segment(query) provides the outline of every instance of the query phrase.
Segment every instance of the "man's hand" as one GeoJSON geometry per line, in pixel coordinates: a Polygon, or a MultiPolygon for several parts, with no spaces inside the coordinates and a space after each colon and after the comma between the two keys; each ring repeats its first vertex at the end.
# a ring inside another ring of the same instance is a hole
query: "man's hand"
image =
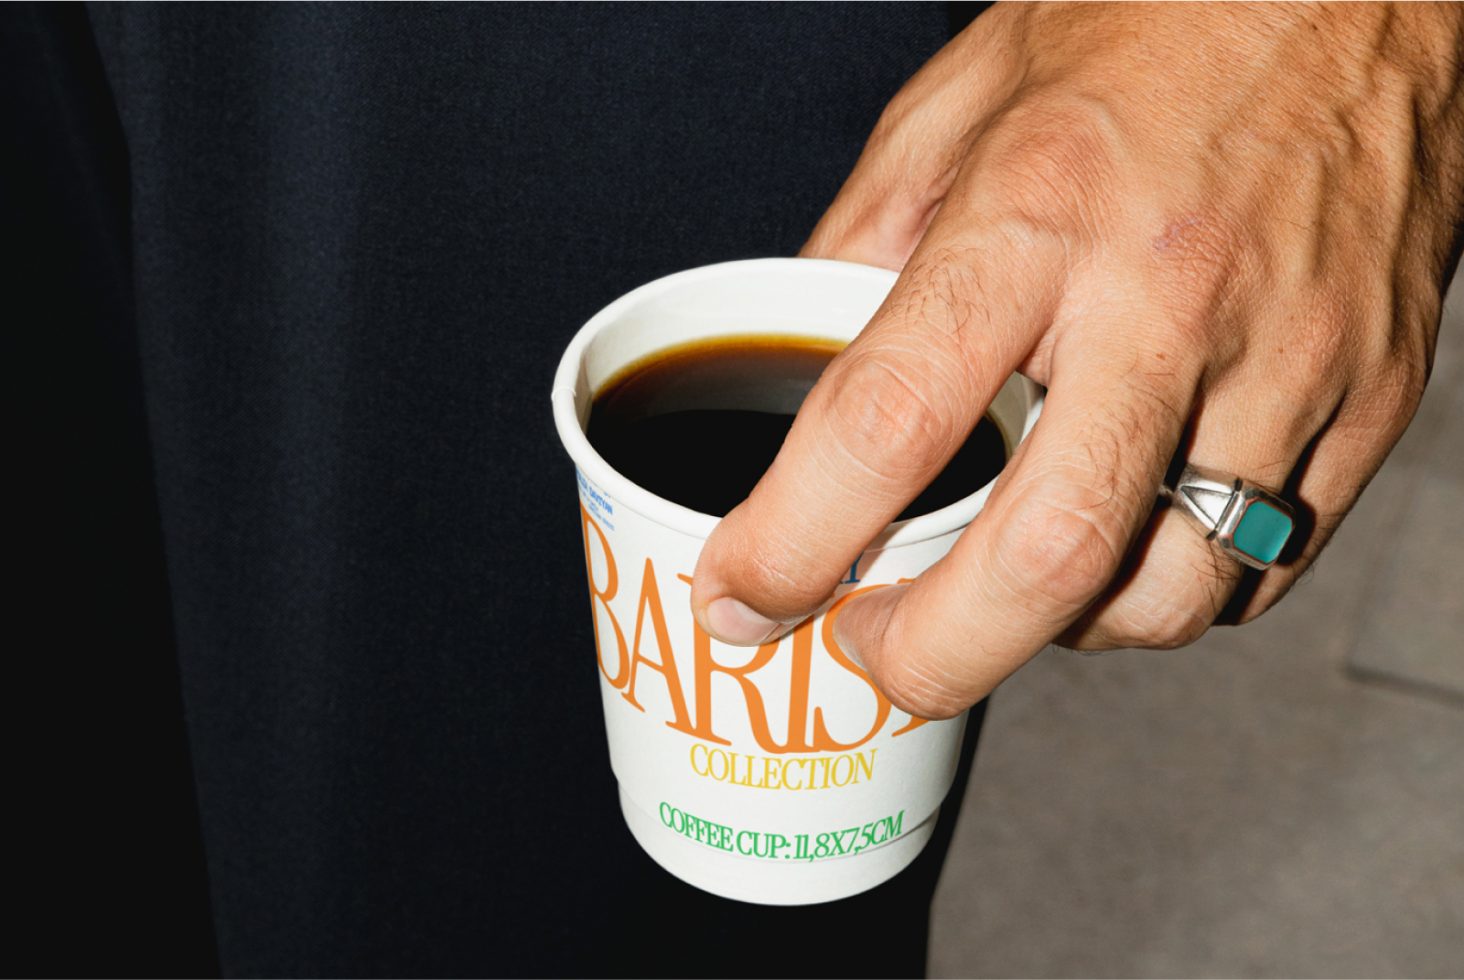
{"type": "Polygon", "coordinates": [[[1309,7],[1271,6],[996,6],[945,47],[888,105],[853,172],[803,252],[904,270],[885,305],[814,388],[770,472],[709,539],[694,576],[693,611],[705,629],[731,642],[753,644],[787,630],[819,606],[872,538],[941,470],[1014,369],[1050,387],[1042,419],[1005,471],[985,509],[948,555],[911,585],[881,589],[846,606],[835,634],[897,705],[923,717],[949,717],[978,700],[1054,638],[1075,648],[1176,647],[1197,639],[1218,617],[1247,622],[1279,600],[1325,544],[1410,421],[1428,375],[1447,275],[1457,259],[1464,188],[1461,5],[1309,7]],[[1174,511],[1155,507],[1157,489],[1174,455],[1278,489],[1307,515],[1282,561],[1237,595],[1241,570],[1174,511]]]}

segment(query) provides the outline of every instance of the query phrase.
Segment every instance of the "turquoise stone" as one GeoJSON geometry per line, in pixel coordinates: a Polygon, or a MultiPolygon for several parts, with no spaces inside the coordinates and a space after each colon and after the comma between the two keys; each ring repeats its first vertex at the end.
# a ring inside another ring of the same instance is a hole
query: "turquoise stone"
{"type": "Polygon", "coordinates": [[[1232,543],[1234,547],[1261,562],[1269,564],[1275,560],[1293,530],[1293,521],[1287,514],[1260,500],[1253,500],[1246,509],[1232,535],[1232,543]]]}

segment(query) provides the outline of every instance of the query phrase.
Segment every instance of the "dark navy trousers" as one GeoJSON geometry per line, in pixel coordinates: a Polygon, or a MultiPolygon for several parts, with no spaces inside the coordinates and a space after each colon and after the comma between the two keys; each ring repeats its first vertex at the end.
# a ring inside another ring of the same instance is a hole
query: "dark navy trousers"
{"type": "Polygon", "coordinates": [[[606,757],[572,468],[552,432],[548,396],[553,366],[574,330],[604,303],[651,278],[707,262],[795,253],[850,170],[883,105],[952,32],[947,5],[539,5],[472,6],[111,6],[11,9],[5,13],[7,294],[12,389],[20,395],[12,533],[29,580],[13,605],[16,636],[41,629],[16,656],[20,770],[30,940],[41,971],[258,975],[914,975],[923,971],[927,913],[950,825],[913,868],[870,894],[828,906],[776,910],[713,899],[670,878],[641,853],[623,826],[606,757]]]}

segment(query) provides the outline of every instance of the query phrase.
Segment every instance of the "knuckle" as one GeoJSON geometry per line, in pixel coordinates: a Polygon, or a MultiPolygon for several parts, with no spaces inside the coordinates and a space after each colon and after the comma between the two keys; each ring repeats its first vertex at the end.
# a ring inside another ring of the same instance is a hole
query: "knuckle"
{"type": "Polygon", "coordinates": [[[1059,97],[1049,95],[1024,99],[993,125],[988,142],[993,157],[992,184],[1004,201],[1016,211],[1063,225],[1090,223],[1108,197],[1119,154],[1116,125],[1109,107],[1101,100],[1070,95],[1059,97]]]}
{"type": "Polygon", "coordinates": [[[1366,448],[1375,448],[1380,443],[1385,450],[1400,438],[1411,422],[1421,402],[1427,379],[1427,367],[1417,362],[1409,363],[1400,361],[1374,368],[1372,372],[1358,380],[1348,391],[1345,407],[1347,425],[1362,438],[1366,448]]]}
{"type": "Polygon", "coordinates": [[[1324,295],[1312,300],[1301,315],[1289,342],[1280,347],[1289,388],[1311,393],[1339,391],[1348,373],[1345,368],[1353,353],[1356,324],[1352,313],[1336,296],[1324,295]]]}
{"type": "Polygon", "coordinates": [[[918,92],[909,88],[901,88],[886,104],[878,117],[867,142],[881,144],[891,141],[907,127],[913,117],[917,115],[923,103],[918,92]]]}
{"type": "Polygon", "coordinates": [[[1125,605],[1120,620],[1122,638],[1127,645],[1135,647],[1171,650],[1190,645],[1202,637],[1214,620],[1215,612],[1208,601],[1197,606],[1180,601],[1170,600],[1151,603],[1137,602],[1125,605]]]}
{"type": "Polygon", "coordinates": [[[787,555],[768,553],[759,550],[743,554],[737,564],[738,594],[756,608],[776,613],[813,608],[821,602],[827,589],[813,577],[796,571],[787,555]]]}
{"type": "Polygon", "coordinates": [[[1092,601],[1115,574],[1121,559],[1120,534],[1106,526],[1112,519],[1107,506],[1066,506],[1034,494],[1017,503],[996,542],[999,564],[1010,576],[1013,589],[1019,595],[1037,598],[1065,610],[1082,608],[1092,601]]]}
{"type": "Polygon", "coordinates": [[[874,127],[856,171],[868,185],[870,207],[873,212],[881,212],[893,205],[912,210],[928,210],[939,201],[951,184],[959,167],[959,147],[949,147],[938,153],[910,131],[914,128],[912,115],[920,107],[899,105],[892,102],[874,127]]]}
{"type": "Polygon", "coordinates": [[[885,660],[877,678],[881,689],[892,704],[918,717],[934,720],[954,717],[968,706],[952,689],[951,679],[926,661],[904,656],[892,656],[885,660]]]}
{"type": "Polygon", "coordinates": [[[1285,362],[1285,376],[1287,380],[1287,387],[1295,391],[1313,394],[1327,392],[1338,384],[1340,376],[1337,352],[1313,341],[1300,345],[1290,353],[1285,362]]]}
{"type": "Polygon", "coordinates": [[[1187,544],[1179,548],[1161,546],[1149,554],[1149,560],[1103,615],[1108,625],[1104,632],[1133,648],[1174,649],[1192,644],[1202,637],[1226,606],[1240,578],[1239,566],[1184,528],[1187,544]]]}
{"type": "Polygon", "coordinates": [[[830,403],[830,414],[837,437],[850,457],[868,467],[878,478],[899,480],[924,474],[939,464],[955,439],[958,414],[940,404],[913,379],[916,366],[903,364],[888,356],[859,356],[835,376],[830,403]]]}

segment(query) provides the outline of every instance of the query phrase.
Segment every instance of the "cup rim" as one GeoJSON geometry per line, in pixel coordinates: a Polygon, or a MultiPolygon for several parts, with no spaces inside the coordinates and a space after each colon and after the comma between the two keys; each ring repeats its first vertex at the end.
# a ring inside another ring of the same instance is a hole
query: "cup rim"
{"type": "MultiPolygon", "coordinates": [[[[694,538],[705,540],[722,519],[660,497],[620,474],[594,449],[580,424],[575,409],[580,363],[587,348],[599,333],[618,320],[625,311],[663,293],[695,282],[735,277],[753,269],[782,269],[818,270],[819,274],[842,276],[889,285],[898,277],[892,270],[839,260],[773,257],[727,261],[669,274],[631,290],[600,310],[578,330],[563,353],[555,373],[551,395],[555,427],[563,445],[580,473],[623,505],[651,521],[694,538]]],[[[867,546],[866,552],[924,541],[951,533],[970,523],[983,506],[994,485],[995,478],[980,489],[938,510],[889,525],[867,546]]],[[[1014,441],[1019,442],[1029,433],[1041,408],[1040,389],[1029,379],[1017,374],[1028,388],[1028,410],[1014,441]]]]}

